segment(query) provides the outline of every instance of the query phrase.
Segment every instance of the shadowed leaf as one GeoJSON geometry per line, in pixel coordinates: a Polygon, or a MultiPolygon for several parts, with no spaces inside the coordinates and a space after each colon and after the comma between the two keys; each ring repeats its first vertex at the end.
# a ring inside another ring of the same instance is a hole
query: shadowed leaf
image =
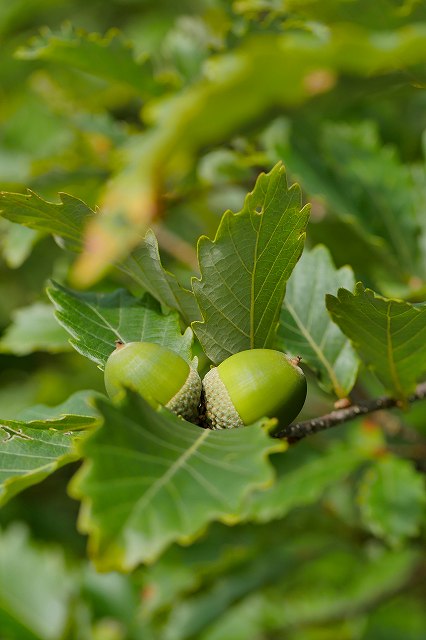
{"type": "Polygon", "coordinates": [[[333,392],[339,397],[346,397],[354,385],[358,370],[358,359],[348,339],[331,320],[325,305],[325,293],[335,293],[339,287],[353,288],[355,283],[352,271],[349,266],[336,270],[333,264],[328,249],[318,245],[313,251],[309,252],[305,250],[288,283],[285,298],[281,312],[277,340],[278,347],[294,355],[299,355],[306,364],[317,373],[321,385],[327,392],[333,392]]]}
{"type": "Polygon", "coordinates": [[[349,338],[362,359],[377,376],[387,391],[395,397],[404,401],[426,373],[426,308],[414,306],[406,302],[381,297],[358,283],[354,294],[344,289],[339,289],[337,296],[327,295],[327,307],[334,321],[349,338]]]}
{"type": "Polygon", "coordinates": [[[104,418],[104,425],[81,443],[80,453],[88,460],[72,481],[71,494],[83,501],[79,529],[89,534],[91,555],[100,569],[130,570],[141,562],[151,562],[173,541],[187,542],[197,536],[212,519],[236,523],[242,501],[249,492],[272,481],[272,470],[265,457],[273,451],[283,450],[284,445],[271,439],[258,423],[247,428],[222,431],[205,430],[187,422],[164,410],[157,413],[141,398],[131,394],[124,406],[116,407],[105,401],[98,402],[98,406],[104,418]]]}
{"type": "Polygon", "coordinates": [[[57,309],[56,318],[71,335],[70,343],[83,355],[98,363],[102,368],[115,347],[115,341],[119,340],[123,342],[140,341],[152,342],[166,346],[180,355],[189,362],[191,358],[192,331],[188,328],[182,336],[178,316],[174,311],[163,316],[159,303],[147,294],[140,299],[132,297],[126,290],[118,290],[111,294],[75,292],[55,283],[46,291],[57,309]]]}

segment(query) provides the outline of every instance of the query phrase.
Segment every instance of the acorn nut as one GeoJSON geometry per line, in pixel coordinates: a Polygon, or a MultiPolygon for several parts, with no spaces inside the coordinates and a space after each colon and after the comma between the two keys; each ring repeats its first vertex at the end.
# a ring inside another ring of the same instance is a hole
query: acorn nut
{"type": "Polygon", "coordinates": [[[281,427],[286,426],[299,414],[305,402],[307,391],[306,379],[302,370],[298,365],[299,359],[292,360],[280,351],[268,349],[253,349],[236,353],[208,372],[203,380],[207,421],[211,429],[227,429],[248,425],[263,417],[277,418],[281,427]]]}
{"type": "Polygon", "coordinates": [[[122,396],[124,388],[128,388],[140,394],[152,407],[156,408],[160,405],[164,406],[176,414],[188,420],[196,418],[201,395],[201,380],[197,371],[192,367],[180,356],[164,346],[147,342],[131,342],[124,344],[117,341],[115,350],[110,354],[105,366],[104,377],[106,390],[111,400],[117,400],[122,396]]]}

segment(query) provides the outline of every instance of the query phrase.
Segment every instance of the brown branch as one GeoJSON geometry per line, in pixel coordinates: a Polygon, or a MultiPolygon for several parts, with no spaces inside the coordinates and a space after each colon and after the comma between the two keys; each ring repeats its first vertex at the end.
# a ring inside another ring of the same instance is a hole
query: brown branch
{"type": "MultiPolygon", "coordinates": [[[[301,422],[292,424],[273,434],[276,438],[285,438],[291,444],[297,442],[305,437],[333,427],[361,416],[375,412],[380,410],[392,408],[400,405],[400,402],[394,398],[387,396],[364,401],[346,408],[333,411],[326,415],[301,422]]],[[[426,398],[426,381],[416,387],[415,393],[408,398],[408,402],[412,403],[426,398]]]]}

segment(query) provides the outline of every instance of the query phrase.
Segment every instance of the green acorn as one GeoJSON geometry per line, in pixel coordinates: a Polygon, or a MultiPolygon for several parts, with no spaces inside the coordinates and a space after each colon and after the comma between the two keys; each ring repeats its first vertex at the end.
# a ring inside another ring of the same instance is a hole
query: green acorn
{"type": "Polygon", "coordinates": [[[300,412],[306,399],[307,389],[306,379],[302,370],[298,365],[299,359],[290,359],[282,352],[269,349],[253,349],[236,353],[208,372],[203,381],[207,422],[212,429],[227,429],[248,425],[263,417],[278,418],[280,426],[287,426],[300,412]]]}
{"type": "Polygon", "coordinates": [[[124,388],[130,388],[145,398],[150,405],[156,408],[160,405],[165,406],[173,412],[188,420],[196,418],[201,395],[201,380],[198,372],[187,363],[181,356],[161,345],[147,342],[131,342],[124,344],[117,341],[115,351],[110,354],[105,366],[104,377],[106,390],[111,400],[117,400],[122,396],[124,388]]]}

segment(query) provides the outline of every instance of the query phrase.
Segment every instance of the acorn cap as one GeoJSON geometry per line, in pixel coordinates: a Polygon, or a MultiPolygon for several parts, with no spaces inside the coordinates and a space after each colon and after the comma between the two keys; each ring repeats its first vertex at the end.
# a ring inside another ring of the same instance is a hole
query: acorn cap
{"type": "Polygon", "coordinates": [[[307,389],[305,376],[300,368],[282,352],[268,349],[254,349],[236,353],[206,374],[203,381],[207,420],[212,429],[225,429],[248,425],[263,417],[276,417],[283,426],[289,424],[298,415],[305,401],[307,389]]]}

